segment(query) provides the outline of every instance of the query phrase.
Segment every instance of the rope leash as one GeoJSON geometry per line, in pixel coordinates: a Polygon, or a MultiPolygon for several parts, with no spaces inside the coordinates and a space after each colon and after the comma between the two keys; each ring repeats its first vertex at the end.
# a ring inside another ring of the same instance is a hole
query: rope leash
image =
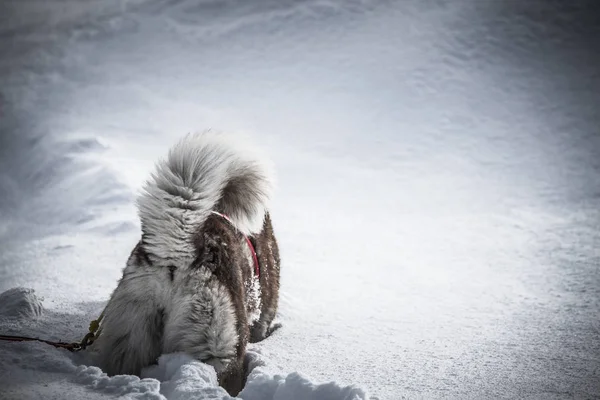
{"type": "Polygon", "coordinates": [[[43,339],[35,338],[20,336],[4,335],[0,335],[0,340],[13,342],[36,341],[48,344],[54,347],[59,348],[63,348],[68,350],[72,352],[76,352],[77,351],[82,350],[80,343],[75,343],[55,342],[43,339]]]}
{"type": "Polygon", "coordinates": [[[62,348],[72,352],[77,352],[82,350],[91,345],[100,334],[101,331],[100,324],[104,316],[104,310],[98,319],[91,321],[89,328],[89,332],[85,335],[81,342],[74,342],[70,343],[64,342],[58,342],[37,338],[23,336],[9,335],[0,335],[0,340],[5,341],[16,342],[35,341],[44,343],[52,346],[56,348],[62,348]]]}
{"type": "Polygon", "coordinates": [[[92,344],[95,340],[100,335],[101,331],[100,324],[105,315],[106,307],[97,319],[91,321],[89,326],[88,333],[85,335],[80,344],[82,349],[84,349],[92,344]]]}

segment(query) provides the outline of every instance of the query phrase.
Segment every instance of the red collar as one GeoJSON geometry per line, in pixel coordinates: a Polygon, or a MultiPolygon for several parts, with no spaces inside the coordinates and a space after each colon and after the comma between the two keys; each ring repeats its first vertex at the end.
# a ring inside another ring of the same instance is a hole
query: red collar
{"type": "MultiPolygon", "coordinates": [[[[246,241],[252,256],[254,263],[255,278],[260,278],[260,268],[259,263],[255,249],[249,237],[242,233],[242,234],[246,241]]],[[[224,214],[214,211],[212,213],[221,217],[230,223],[235,229],[239,231],[233,222],[229,217],[224,214]]]]}

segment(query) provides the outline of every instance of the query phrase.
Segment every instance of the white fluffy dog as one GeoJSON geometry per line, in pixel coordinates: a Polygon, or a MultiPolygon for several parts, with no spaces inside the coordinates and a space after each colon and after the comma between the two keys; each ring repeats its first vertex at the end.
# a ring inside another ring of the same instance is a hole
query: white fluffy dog
{"type": "Polygon", "coordinates": [[[141,239],[131,253],[121,278],[106,307],[100,333],[90,348],[97,356],[99,365],[109,374],[139,374],[142,368],[152,364],[162,353],[185,352],[215,368],[221,385],[234,395],[240,391],[245,381],[243,359],[248,341],[260,341],[270,334],[278,303],[280,259],[268,209],[273,180],[270,164],[253,146],[237,137],[209,131],[185,136],[171,149],[166,160],[159,161],[137,202],[142,230],[141,239]]]}

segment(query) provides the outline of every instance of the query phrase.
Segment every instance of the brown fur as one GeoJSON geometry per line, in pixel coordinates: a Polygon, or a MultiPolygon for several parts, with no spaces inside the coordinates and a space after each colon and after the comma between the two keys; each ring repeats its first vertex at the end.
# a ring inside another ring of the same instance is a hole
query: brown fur
{"type": "Polygon", "coordinates": [[[260,234],[255,237],[251,238],[261,267],[260,281],[262,298],[260,319],[251,328],[251,343],[258,342],[269,336],[272,331],[277,328],[271,325],[277,311],[278,306],[280,279],[280,258],[278,245],[274,233],[271,220],[269,213],[266,213],[263,228],[260,234]]]}
{"type": "Polygon", "coordinates": [[[246,287],[254,277],[254,265],[247,259],[244,247],[248,245],[245,239],[227,220],[215,214],[209,217],[195,238],[194,243],[197,250],[197,258],[191,268],[203,266],[212,271],[218,281],[229,290],[235,309],[238,338],[237,357],[219,376],[219,383],[233,396],[237,395],[245,383],[244,359],[247,343],[260,341],[269,336],[273,329],[271,325],[276,313],[278,304],[280,265],[279,251],[268,213],[265,218],[261,233],[251,238],[256,251],[260,267],[261,311],[260,318],[253,326],[249,326],[246,298],[246,287]]]}

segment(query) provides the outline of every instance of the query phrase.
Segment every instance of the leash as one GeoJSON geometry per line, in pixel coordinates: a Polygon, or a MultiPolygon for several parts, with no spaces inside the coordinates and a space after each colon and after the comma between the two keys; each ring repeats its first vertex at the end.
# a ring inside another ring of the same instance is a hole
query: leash
{"type": "Polygon", "coordinates": [[[253,260],[254,264],[255,276],[257,279],[260,278],[260,267],[257,255],[254,247],[249,237],[243,233],[239,231],[233,222],[229,217],[224,214],[214,211],[210,212],[221,217],[227,221],[231,225],[239,232],[243,235],[250,250],[253,260]]]}
{"type": "Polygon", "coordinates": [[[89,327],[88,332],[81,341],[80,346],[84,349],[92,344],[99,335],[100,335],[101,331],[100,324],[105,315],[106,307],[97,319],[91,321],[89,327]]]}
{"type": "Polygon", "coordinates": [[[38,341],[50,345],[56,348],[62,348],[72,352],[77,352],[82,350],[91,345],[100,333],[100,323],[104,316],[104,310],[98,319],[91,321],[89,328],[89,332],[85,335],[81,342],[74,342],[70,343],[64,342],[58,342],[37,338],[23,336],[9,335],[0,335],[0,340],[4,341],[15,342],[38,341]]]}
{"type": "Polygon", "coordinates": [[[75,343],[55,342],[43,339],[35,338],[20,336],[4,335],[0,335],[0,340],[13,342],[36,341],[48,344],[56,348],[61,348],[66,349],[72,352],[76,352],[83,349],[80,343],[75,343]]]}

